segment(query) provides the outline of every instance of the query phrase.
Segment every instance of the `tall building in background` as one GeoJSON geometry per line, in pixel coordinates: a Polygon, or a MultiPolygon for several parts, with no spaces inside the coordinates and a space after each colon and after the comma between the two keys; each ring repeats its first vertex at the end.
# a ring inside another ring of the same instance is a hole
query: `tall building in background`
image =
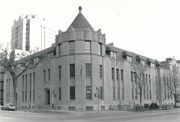
{"type": "Polygon", "coordinates": [[[54,43],[55,43],[55,35],[56,35],[58,31],[47,26],[47,24],[45,21],[45,19],[40,17],[36,15],[28,14],[30,15],[23,16],[25,15],[20,16],[18,20],[14,20],[14,23],[12,27],[11,38],[11,47],[13,50],[15,49],[27,51],[31,50],[37,47],[41,50],[45,49],[49,47],[54,43]]]}

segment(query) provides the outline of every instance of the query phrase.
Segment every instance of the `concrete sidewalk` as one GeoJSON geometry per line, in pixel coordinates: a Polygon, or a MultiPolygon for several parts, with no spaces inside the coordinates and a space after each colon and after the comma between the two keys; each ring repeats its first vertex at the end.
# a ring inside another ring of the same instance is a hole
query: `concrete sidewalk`
{"type": "Polygon", "coordinates": [[[155,111],[160,111],[158,112],[163,111],[168,111],[166,112],[170,111],[175,110],[179,111],[180,109],[163,110],[151,110],[137,111],[138,112],[132,111],[116,110],[104,110],[97,112],[99,111],[85,111],[87,110],[81,111],[70,111],[60,110],[44,109],[32,109],[32,111],[29,109],[25,109],[27,110],[18,110],[16,111],[26,112],[35,113],[48,114],[52,114],[67,115],[82,115],[97,114],[132,114],[133,112],[138,113],[143,112],[147,113],[155,111]]]}

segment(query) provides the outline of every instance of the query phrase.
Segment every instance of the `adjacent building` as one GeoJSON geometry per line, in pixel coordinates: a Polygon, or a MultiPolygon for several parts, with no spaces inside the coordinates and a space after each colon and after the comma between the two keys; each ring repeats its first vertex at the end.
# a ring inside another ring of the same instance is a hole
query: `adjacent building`
{"type": "MultiPolygon", "coordinates": [[[[65,32],[60,31],[56,37],[56,41],[54,45],[42,51],[38,52],[33,62],[39,62],[38,66],[33,68],[33,63],[30,69],[26,71],[18,78],[17,95],[17,107],[29,108],[31,105],[35,108],[46,108],[50,107],[63,110],[85,110],[97,110],[98,106],[97,92],[99,92],[99,109],[102,110],[109,109],[110,106],[116,110],[121,101],[124,105],[128,105],[132,101],[139,105],[139,95],[137,93],[133,83],[132,69],[130,65],[130,61],[136,61],[147,66],[149,70],[146,71],[144,75],[146,83],[149,87],[148,91],[144,93],[142,99],[143,104],[149,104],[156,101],[160,105],[165,103],[174,104],[174,98],[170,95],[168,89],[164,91],[162,81],[163,77],[165,77],[165,81],[170,81],[171,77],[168,72],[177,74],[180,80],[180,61],[178,61],[174,58],[168,58],[163,62],[162,62],[122,49],[116,47],[111,44],[106,44],[106,38],[104,33],[103,35],[99,29],[96,32],[81,12],[81,6],[78,14],[65,32]]],[[[6,72],[4,79],[4,95],[5,97],[4,102],[13,102],[12,93],[11,76],[6,72]]],[[[22,59],[22,63],[19,63],[19,67],[25,66],[22,59]]]]}
{"type": "Polygon", "coordinates": [[[57,34],[57,30],[54,29],[48,26],[44,18],[41,17],[37,15],[28,14],[30,15],[21,15],[18,20],[14,20],[14,23],[12,27],[11,36],[11,46],[12,50],[16,49],[19,50],[28,51],[33,50],[33,49],[38,47],[40,49],[38,50],[43,50],[49,47],[54,43],[55,43],[55,35],[57,34]]]}

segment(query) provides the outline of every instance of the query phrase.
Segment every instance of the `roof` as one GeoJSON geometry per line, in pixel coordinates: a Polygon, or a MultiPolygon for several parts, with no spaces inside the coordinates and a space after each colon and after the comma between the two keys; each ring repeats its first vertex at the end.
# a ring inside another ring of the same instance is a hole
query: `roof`
{"type": "Polygon", "coordinates": [[[71,26],[72,27],[75,29],[84,29],[89,28],[89,29],[94,31],[94,30],[90,24],[81,12],[81,10],[79,13],[71,24],[68,28],[67,31],[70,30],[71,26]]]}
{"type": "Polygon", "coordinates": [[[137,54],[133,52],[128,51],[123,49],[118,48],[111,45],[106,45],[106,51],[110,51],[117,52],[117,59],[120,59],[124,56],[130,56],[136,58],[136,57],[140,59],[148,61],[147,60],[150,62],[155,63],[155,60],[141,55],[137,54]]]}

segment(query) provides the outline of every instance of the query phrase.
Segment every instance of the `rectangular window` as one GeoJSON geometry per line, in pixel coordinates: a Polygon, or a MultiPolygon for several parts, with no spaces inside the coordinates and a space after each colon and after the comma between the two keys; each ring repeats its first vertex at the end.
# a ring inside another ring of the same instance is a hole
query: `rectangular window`
{"type": "Polygon", "coordinates": [[[113,57],[114,55],[114,59],[116,59],[116,56],[117,58],[115,51],[113,57]]]}
{"type": "Polygon", "coordinates": [[[50,69],[48,69],[48,80],[50,81],[51,76],[50,69]]]}
{"type": "Polygon", "coordinates": [[[59,80],[61,80],[61,66],[59,66],[59,80]]]}
{"type": "Polygon", "coordinates": [[[46,70],[43,71],[44,75],[44,81],[46,81],[46,70]]]}
{"type": "Polygon", "coordinates": [[[114,68],[112,68],[112,80],[114,80],[114,68]]]}
{"type": "Polygon", "coordinates": [[[132,96],[132,100],[134,100],[134,89],[133,76],[133,72],[131,70],[131,90],[132,94],[131,92],[132,96]]]}
{"type": "Polygon", "coordinates": [[[151,63],[151,67],[154,67],[154,63],[151,63]]]}
{"type": "Polygon", "coordinates": [[[120,99],[120,88],[118,86],[117,91],[117,95],[119,101],[120,99]]]}
{"type": "Polygon", "coordinates": [[[145,66],[145,61],[143,60],[139,61],[141,62],[142,66],[145,66]]]}
{"type": "Polygon", "coordinates": [[[124,77],[123,69],[121,69],[121,88],[122,92],[121,90],[122,96],[122,100],[126,99],[124,97],[124,79],[123,75],[124,77]]]}
{"type": "Polygon", "coordinates": [[[22,75],[22,101],[24,101],[24,75],[22,75]]]}
{"type": "Polygon", "coordinates": [[[86,86],[86,100],[91,100],[92,98],[92,93],[91,86],[86,86]]]}
{"type": "Polygon", "coordinates": [[[167,97],[169,100],[169,95],[168,82],[168,76],[167,79],[167,85],[166,83],[167,91],[167,97]]]}
{"type": "Polygon", "coordinates": [[[100,86],[100,99],[103,99],[103,88],[104,87],[100,86]]]}
{"type": "Polygon", "coordinates": [[[149,77],[149,95],[150,99],[152,99],[151,92],[151,83],[150,74],[149,77]]]}
{"type": "Polygon", "coordinates": [[[128,56],[127,57],[127,62],[128,60],[131,64],[132,60],[132,57],[128,56]]]}
{"type": "Polygon", "coordinates": [[[70,64],[70,78],[74,78],[75,76],[75,64],[70,64]]]}
{"type": "Polygon", "coordinates": [[[30,87],[29,86],[30,90],[30,95],[29,93],[30,97],[30,102],[31,100],[31,94],[32,84],[31,86],[32,82],[32,77],[31,76],[32,76],[30,72],[30,87]]]}
{"type": "Polygon", "coordinates": [[[59,44],[59,57],[61,54],[61,44],[59,44]]]}
{"type": "Polygon", "coordinates": [[[33,101],[35,101],[35,73],[33,73],[33,101]]]}
{"type": "Polygon", "coordinates": [[[99,55],[102,55],[102,45],[103,44],[99,43],[99,55]]]}
{"type": "Polygon", "coordinates": [[[25,76],[25,101],[27,101],[27,73],[25,76]]]}
{"type": "Polygon", "coordinates": [[[165,76],[164,79],[164,99],[166,99],[166,85],[165,76]]]}
{"type": "Polygon", "coordinates": [[[75,86],[70,86],[70,100],[75,100],[75,86]]]}
{"type": "Polygon", "coordinates": [[[72,41],[70,42],[69,43],[69,52],[70,54],[75,53],[75,43],[76,42],[72,41]]]}
{"type": "Polygon", "coordinates": [[[155,76],[156,78],[156,99],[158,99],[158,87],[157,76],[155,76]]]}
{"type": "Polygon", "coordinates": [[[119,69],[116,69],[116,78],[118,82],[119,80],[119,69]]]}
{"type": "Polygon", "coordinates": [[[91,53],[91,42],[89,41],[85,41],[85,52],[87,53],[91,53]]]}
{"type": "Polygon", "coordinates": [[[102,78],[102,74],[103,70],[102,65],[99,65],[99,70],[100,78],[102,78]]]}
{"type": "Polygon", "coordinates": [[[61,87],[59,87],[59,100],[61,100],[61,87]]]}
{"type": "Polygon", "coordinates": [[[91,78],[91,71],[92,73],[91,68],[91,64],[90,63],[86,63],[86,78],[91,78]]]}
{"type": "Polygon", "coordinates": [[[110,52],[110,55],[112,59],[113,57],[113,52],[110,52]]]}
{"type": "Polygon", "coordinates": [[[112,99],[115,100],[115,87],[112,87],[112,99]]]}
{"type": "Polygon", "coordinates": [[[146,73],[146,87],[147,91],[146,89],[147,97],[147,99],[149,99],[149,95],[148,84],[148,75],[146,73]]]}

